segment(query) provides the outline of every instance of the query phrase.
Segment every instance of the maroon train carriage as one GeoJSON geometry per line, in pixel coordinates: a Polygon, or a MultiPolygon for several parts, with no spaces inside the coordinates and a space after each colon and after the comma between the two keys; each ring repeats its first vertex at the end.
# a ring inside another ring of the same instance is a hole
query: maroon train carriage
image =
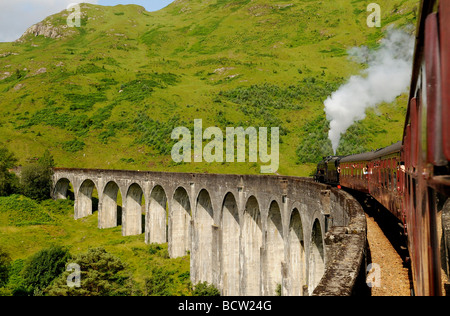
{"type": "Polygon", "coordinates": [[[421,2],[420,16],[417,29],[416,44],[408,108],[405,123],[401,156],[405,164],[405,181],[403,198],[404,210],[407,222],[409,249],[412,261],[412,269],[414,288],[416,295],[443,295],[442,279],[444,275],[441,267],[448,273],[448,262],[449,232],[445,223],[449,211],[450,179],[449,175],[450,145],[450,0],[439,1],[431,0],[421,2]]]}
{"type": "MultiPolygon", "coordinates": [[[[403,223],[407,234],[414,289],[414,294],[422,296],[450,294],[450,285],[448,281],[450,244],[450,69],[450,0],[421,0],[409,100],[402,141],[393,145],[376,151],[339,158],[335,161],[337,174],[329,179],[339,179],[340,185],[369,194],[383,205],[403,223]]],[[[327,176],[323,181],[327,183],[327,176]]]]}
{"type": "Polygon", "coordinates": [[[402,203],[404,171],[404,166],[399,155],[403,144],[399,142],[388,147],[374,151],[345,157],[340,160],[340,185],[355,190],[369,194],[396,216],[401,222],[405,223],[402,203]]]}

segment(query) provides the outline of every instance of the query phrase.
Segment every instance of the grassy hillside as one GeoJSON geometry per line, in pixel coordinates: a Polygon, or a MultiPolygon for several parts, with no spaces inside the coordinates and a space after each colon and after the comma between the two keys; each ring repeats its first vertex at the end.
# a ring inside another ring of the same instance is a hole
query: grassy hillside
{"type": "Polygon", "coordinates": [[[10,255],[13,265],[10,277],[10,284],[6,287],[13,291],[17,285],[17,280],[24,265],[34,254],[43,249],[57,245],[64,245],[70,252],[73,257],[85,252],[89,249],[100,247],[122,260],[126,267],[126,272],[134,282],[133,289],[135,295],[145,295],[145,281],[152,276],[153,269],[161,269],[170,275],[171,281],[171,290],[173,295],[191,295],[189,271],[190,265],[189,256],[169,260],[167,245],[146,245],[144,241],[144,235],[123,237],[121,231],[121,226],[109,229],[98,229],[98,211],[88,217],[78,220],[73,220],[73,201],[67,200],[47,200],[40,203],[20,195],[14,195],[7,197],[0,197],[0,243],[2,250],[10,255]]]}
{"type": "MultiPolygon", "coordinates": [[[[299,161],[299,152],[308,151],[315,138],[325,136],[328,128],[323,109],[323,101],[352,75],[358,73],[364,66],[348,59],[347,52],[350,47],[365,45],[375,49],[388,25],[394,24],[398,27],[414,24],[418,2],[412,0],[378,1],[382,9],[382,29],[368,28],[366,24],[368,1],[353,0],[324,1],[210,0],[179,0],[157,12],[146,12],[142,7],[134,5],[109,7],[82,4],[82,27],[65,28],[67,11],[49,17],[42,22],[59,34],[59,39],[27,34],[17,43],[0,43],[0,142],[4,142],[23,163],[49,149],[59,167],[75,167],[222,173],[259,173],[260,169],[256,163],[206,163],[174,164],[170,155],[172,144],[170,134],[175,126],[185,126],[192,129],[194,119],[203,119],[203,127],[218,126],[224,131],[226,126],[280,126],[282,131],[279,174],[307,176],[312,171],[314,161],[299,161]]],[[[367,149],[389,145],[401,138],[407,96],[402,96],[393,104],[383,104],[350,131],[349,142],[367,149]]]]}

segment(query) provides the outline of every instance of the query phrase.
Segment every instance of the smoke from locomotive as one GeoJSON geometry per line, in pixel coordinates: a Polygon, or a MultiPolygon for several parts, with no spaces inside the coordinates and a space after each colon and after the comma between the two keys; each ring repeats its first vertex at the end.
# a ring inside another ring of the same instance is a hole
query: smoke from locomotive
{"type": "Polygon", "coordinates": [[[367,108],[374,107],[383,102],[391,103],[399,96],[408,91],[408,86],[411,79],[414,44],[414,37],[404,31],[395,29],[389,29],[378,50],[370,51],[366,46],[353,48],[348,51],[349,55],[359,62],[367,64],[368,68],[362,71],[360,75],[353,76],[324,102],[325,110],[327,118],[330,123],[329,138],[331,141],[333,150],[335,155],[339,144],[341,136],[355,122],[365,118],[365,112],[367,108]]]}

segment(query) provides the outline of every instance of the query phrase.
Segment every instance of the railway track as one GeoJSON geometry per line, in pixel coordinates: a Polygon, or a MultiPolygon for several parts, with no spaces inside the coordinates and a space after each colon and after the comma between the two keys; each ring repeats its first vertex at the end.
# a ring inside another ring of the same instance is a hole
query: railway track
{"type": "Polygon", "coordinates": [[[373,270],[368,272],[374,285],[370,291],[372,296],[411,296],[413,286],[412,281],[411,268],[409,262],[409,254],[406,247],[407,243],[403,228],[398,220],[386,209],[373,198],[365,194],[351,190],[346,190],[356,198],[363,208],[366,214],[367,224],[368,260],[367,265],[372,264],[373,270]]]}

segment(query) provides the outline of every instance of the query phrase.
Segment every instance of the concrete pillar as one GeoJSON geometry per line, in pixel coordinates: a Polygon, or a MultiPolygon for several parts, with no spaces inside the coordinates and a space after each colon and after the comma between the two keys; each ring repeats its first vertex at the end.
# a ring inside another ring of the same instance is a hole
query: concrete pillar
{"type": "Polygon", "coordinates": [[[83,218],[87,216],[92,215],[92,192],[95,187],[94,183],[90,180],[85,180],[83,182],[78,190],[75,201],[76,206],[75,207],[75,219],[83,218]]]}
{"type": "Polygon", "coordinates": [[[232,193],[228,193],[223,203],[221,224],[222,230],[221,255],[221,271],[222,277],[221,284],[223,296],[234,296],[239,295],[239,290],[240,272],[239,261],[240,255],[239,251],[240,247],[240,229],[238,208],[236,199],[232,193]]]}
{"type": "Polygon", "coordinates": [[[306,283],[306,268],[305,255],[303,231],[302,221],[298,210],[294,209],[291,215],[288,237],[289,249],[289,283],[287,295],[294,296],[302,296],[304,291],[303,289],[306,283]]]}
{"type": "Polygon", "coordinates": [[[323,241],[322,232],[320,223],[318,219],[316,219],[313,226],[311,237],[310,253],[309,264],[309,280],[308,289],[310,296],[316,287],[319,283],[325,271],[325,262],[323,241]]]}
{"type": "Polygon", "coordinates": [[[139,185],[135,183],[130,186],[126,195],[126,197],[123,201],[123,212],[124,212],[122,225],[123,229],[122,231],[124,236],[138,235],[142,233],[142,210],[143,206],[142,204],[143,190],[139,185]]]}
{"type": "Polygon", "coordinates": [[[214,230],[213,210],[210,195],[206,190],[202,190],[197,198],[196,209],[194,220],[196,238],[195,243],[197,247],[196,255],[196,265],[197,275],[196,283],[205,281],[211,284],[213,282],[212,273],[212,265],[217,263],[212,262],[213,228],[214,230]]]}
{"type": "Polygon", "coordinates": [[[264,279],[263,295],[267,295],[272,296],[276,295],[276,290],[278,286],[281,286],[282,282],[282,262],[284,258],[284,244],[282,232],[283,232],[282,222],[280,209],[277,202],[273,201],[270,206],[268,215],[265,245],[266,254],[264,268],[265,268],[264,279]]]}
{"type": "Polygon", "coordinates": [[[149,243],[159,243],[159,244],[167,242],[166,230],[167,198],[166,194],[164,190],[161,186],[156,186],[152,191],[150,196],[149,207],[148,212],[146,218],[147,223],[148,231],[146,231],[146,242],[149,243]]]}
{"type": "Polygon", "coordinates": [[[241,280],[241,294],[248,296],[257,296],[261,295],[261,258],[262,234],[261,215],[258,202],[254,196],[252,196],[247,201],[243,217],[242,240],[243,267],[242,272],[243,272],[241,280]]]}
{"type": "Polygon", "coordinates": [[[185,256],[191,249],[190,223],[191,219],[191,209],[189,197],[187,191],[181,187],[175,191],[171,205],[172,205],[169,218],[169,239],[168,250],[171,258],[175,258],[185,256]]]}
{"type": "Polygon", "coordinates": [[[99,215],[98,226],[102,229],[116,227],[118,224],[118,211],[117,200],[119,189],[118,185],[113,182],[109,182],[105,187],[102,195],[101,202],[101,207],[99,207],[99,215]]]}

